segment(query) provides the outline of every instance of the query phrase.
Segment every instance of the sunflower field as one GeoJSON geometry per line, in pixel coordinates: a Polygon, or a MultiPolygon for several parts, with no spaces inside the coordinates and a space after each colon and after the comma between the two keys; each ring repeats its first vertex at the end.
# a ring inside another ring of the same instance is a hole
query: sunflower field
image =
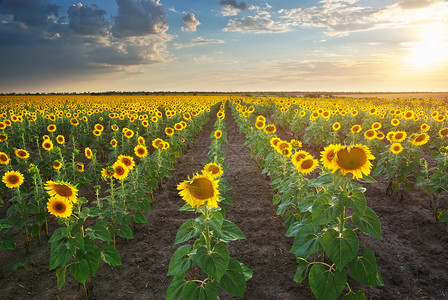
{"type": "Polygon", "coordinates": [[[106,297],[132,299],[364,299],[444,298],[447,294],[448,270],[448,108],[442,100],[280,97],[231,94],[195,95],[166,94],[162,95],[22,95],[0,96],[0,287],[5,299],[32,298],[100,299],[106,297]]]}

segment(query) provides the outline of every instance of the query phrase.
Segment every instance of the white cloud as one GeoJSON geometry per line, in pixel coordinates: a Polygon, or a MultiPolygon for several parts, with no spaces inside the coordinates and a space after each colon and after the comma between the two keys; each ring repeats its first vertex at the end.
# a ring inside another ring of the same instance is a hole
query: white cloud
{"type": "Polygon", "coordinates": [[[276,22],[268,17],[256,16],[249,16],[238,19],[233,19],[229,20],[227,26],[222,31],[229,32],[239,32],[262,33],[277,33],[286,32],[290,30],[289,25],[284,22],[276,22]]]}
{"type": "Polygon", "coordinates": [[[220,14],[223,16],[236,16],[241,10],[237,8],[233,7],[229,5],[226,5],[221,9],[220,14]]]}
{"type": "Polygon", "coordinates": [[[187,13],[182,19],[184,23],[185,23],[187,27],[182,27],[181,29],[182,31],[186,31],[195,32],[197,28],[197,26],[201,24],[200,21],[198,21],[193,13],[187,13]]]}
{"type": "Polygon", "coordinates": [[[216,44],[220,44],[225,42],[224,40],[214,39],[207,39],[202,37],[198,37],[194,39],[189,43],[184,44],[174,43],[173,46],[174,48],[178,49],[182,48],[195,46],[199,45],[216,44]]]}
{"type": "Polygon", "coordinates": [[[212,58],[206,55],[201,55],[200,57],[196,57],[192,59],[197,63],[200,63],[214,60],[212,58]]]}

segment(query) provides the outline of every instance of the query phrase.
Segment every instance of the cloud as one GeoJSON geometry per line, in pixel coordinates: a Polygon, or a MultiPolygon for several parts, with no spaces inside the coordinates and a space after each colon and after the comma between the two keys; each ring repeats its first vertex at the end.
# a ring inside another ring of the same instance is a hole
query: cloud
{"type": "Polygon", "coordinates": [[[159,0],[116,0],[118,7],[118,14],[115,19],[115,23],[113,24],[112,31],[113,35],[118,38],[123,38],[141,36],[145,36],[155,34],[162,34],[168,30],[167,17],[166,13],[163,7],[159,2],[159,0]]]}
{"type": "Polygon", "coordinates": [[[215,39],[207,39],[200,37],[198,37],[194,39],[189,43],[185,44],[179,44],[177,43],[173,44],[173,47],[177,49],[188,47],[190,47],[199,45],[216,44],[220,44],[225,42],[223,40],[215,39]]]}
{"type": "Polygon", "coordinates": [[[286,32],[290,30],[288,24],[284,23],[277,23],[268,17],[256,16],[249,16],[238,19],[233,19],[229,20],[227,26],[222,31],[229,32],[239,32],[262,33],[277,33],[286,32]]]}
{"type": "Polygon", "coordinates": [[[0,12],[7,15],[9,14],[13,15],[13,20],[16,22],[21,22],[27,26],[34,27],[45,25],[49,19],[58,18],[59,16],[58,11],[59,7],[58,5],[48,4],[48,1],[44,0],[4,0],[0,2],[0,12]]]}
{"type": "Polygon", "coordinates": [[[214,60],[212,58],[206,55],[203,55],[199,57],[194,57],[193,59],[196,63],[200,63],[214,60]]]}
{"type": "Polygon", "coordinates": [[[202,24],[198,21],[193,13],[187,13],[182,19],[184,23],[185,23],[187,27],[182,27],[181,29],[182,31],[186,31],[195,32],[198,25],[202,24]]]}
{"type": "Polygon", "coordinates": [[[85,6],[80,3],[72,5],[67,12],[69,19],[69,28],[74,32],[80,35],[105,35],[107,32],[107,27],[108,25],[104,17],[106,13],[103,9],[99,9],[97,5],[85,6]]]}
{"type": "Polygon", "coordinates": [[[243,2],[238,2],[235,0],[219,0],[219,5],[223,6],[220,13],[223,16],[234,16],[238,14],[241,11],[248,9],[248,6],[246,2],[242,1],[243,2]]]}
{"type": "Polygon", "coordinates": [[[416,25],[429,22],[444,22],[445,16],[448,15],[448,2],[441,0],[408,0],[381,8],[377,8],[357,5],[357,0],[323,0],[319,2],[322,5],[305,8],[282,9],[278,11],[280,18],[287,20],[292,27],[306,27],[325,28],[327,35],[346,35],[352,32],[363,31],[386,28],[398,28],[416,25]]]}

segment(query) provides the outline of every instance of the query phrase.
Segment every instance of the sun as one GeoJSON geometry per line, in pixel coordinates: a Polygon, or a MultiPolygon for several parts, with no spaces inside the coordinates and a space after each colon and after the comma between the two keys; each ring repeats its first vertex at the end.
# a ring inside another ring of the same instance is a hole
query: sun
{"type": "Polygon", "coordinates": [[[448,30],[446,26],[442,24],[427,24],[421,30],[421,34],[422,40],[415,42],[406,42],[401,44],[409,53],[405,59],[405,65],[410,68],[421,71],[433,71],[438,69],[444,65],[448,60],[448,30]]]}

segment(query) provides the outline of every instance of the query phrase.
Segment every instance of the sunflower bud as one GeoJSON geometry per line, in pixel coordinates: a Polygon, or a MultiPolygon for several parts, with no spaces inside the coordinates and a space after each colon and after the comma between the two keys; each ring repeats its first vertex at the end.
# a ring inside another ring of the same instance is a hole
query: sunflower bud
{"type": "Polygon", "coordinates": [[[424,166],[427,165],[427,161],[423,158],[421,158],[420,161],[420,165],[424,166]]]}
{"type": "Polygon", "coordinates": [[[74,149],[73,152],[75,155],[79,154],[79,150],[78,149],[74,149]]]}
{"type": "Polygon", "coordinates": [[[446,147],[440,147],[439,150],[440,153],[443,154],[447,152],[447,151],[446,147]]]}

